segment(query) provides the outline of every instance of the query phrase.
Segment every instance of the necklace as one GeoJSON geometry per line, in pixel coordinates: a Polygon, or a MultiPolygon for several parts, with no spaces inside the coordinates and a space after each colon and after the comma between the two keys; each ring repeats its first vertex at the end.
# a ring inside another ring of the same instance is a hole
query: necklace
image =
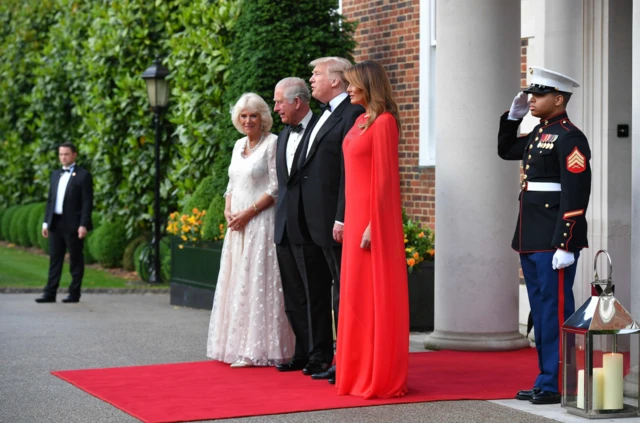
{"type": "Polygon", "coordinates": [[[259,140],[254,147],[250,147],[249,141],[249,137],[248,136],[245,142],[245,150],[248,149],[250,153],[252,153],[256,151],[259,146],[260,146],[264,139],[264,134],[262,134],[259,140]]]}

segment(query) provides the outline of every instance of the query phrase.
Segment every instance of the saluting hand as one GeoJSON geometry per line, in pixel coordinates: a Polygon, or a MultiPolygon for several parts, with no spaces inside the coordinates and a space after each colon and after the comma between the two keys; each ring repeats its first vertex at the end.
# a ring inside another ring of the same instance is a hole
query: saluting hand
{"type": "Polygon", "coordinates": [[[529,111],[530,102],[526,93],[520,92],[514,99],[510,108],[508,118],[512,120],[518,120],[523,118],[529,111]]]}

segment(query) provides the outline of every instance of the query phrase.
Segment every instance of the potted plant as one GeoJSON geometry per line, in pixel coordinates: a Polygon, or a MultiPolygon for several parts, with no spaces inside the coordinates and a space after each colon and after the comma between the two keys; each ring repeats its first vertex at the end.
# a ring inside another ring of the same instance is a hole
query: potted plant
{"type": "Polygon", "coordinates": [[[411,219],[403,212],[404,239],[408,278],[410,321],[410,331],[432,331],[434,326],[434,263],[435,251],[434,247],[435,237],[433,231],[429,228],[423,228],[420,224],[411,219]]]}
{"type": "Polygon", "coordinates": [[[213,201],[208,210],[191,209],[190,213],[183,213],[175,212],[170,215],[166,231],[173,235],[171,245],[171,304],[196,308],[208,309],[212,307],[220,264],[224,237],[226,232],[226,226],[223,215],[217,212],[217,208],[213,201]]]}

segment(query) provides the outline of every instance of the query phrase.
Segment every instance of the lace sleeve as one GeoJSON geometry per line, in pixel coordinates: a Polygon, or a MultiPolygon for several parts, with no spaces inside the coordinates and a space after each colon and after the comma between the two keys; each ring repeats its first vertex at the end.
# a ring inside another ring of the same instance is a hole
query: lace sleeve
{"type": "MultiPolygon", "coordinates": [[[[229,181],[226,189],[222,197],[226,197],[232,194],[234,186],[233,179],[230,173],[229,174],[229,181]]],[[[232,163],[239,147],[243,142],[244,138],[237,141],[232,151],[232,156],[231,161],[232,163]]]]}
{"type": "Polygon", "coordinates": [[[269,134],[266,156],[268,168],[269,185],[265,193],[273,197],[274,201],[277,200],[278,190],[278,184],[276,166],[277,135],[269,134]]]}

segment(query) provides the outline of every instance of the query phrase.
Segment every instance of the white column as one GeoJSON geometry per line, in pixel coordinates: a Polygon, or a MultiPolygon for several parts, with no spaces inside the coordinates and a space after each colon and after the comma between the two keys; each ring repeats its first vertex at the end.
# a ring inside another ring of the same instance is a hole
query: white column
{"type": "MultiPolygon", "coordinates": [[[[640,161],[640,5],[633,3],[632,20],[632,120],[631,126],[632,162],[636,166],[632,166],[631,183],[631,246],[630,251],[631,260],[630,285],[631,298],[630,313],[636,320],[640,319],[640,166],[637,165],[640,161]]],[[[633,393],[637,396],[638,388],[638,368],[633,366],[631,375],[625,379],[625,393],[633,393]]],[[[637,363],[639,353],[635,343],[632,347],[632,363],[637,363]]]]}
{"type": "Polygon", "coordinates": [[[526,347],[530,344],[518,331],[518,256],[510,247],[518,212],[518,161],[505,162],[497,156],[497,135],[500,117],[519,90],[520,68],[520,2],[511,0],[485,0],[481,2],[462,0],[438,0],[437,8],[436,85],[437,89],[436,126],[437,157],[436,176],[436,244],[437,258],[435,262],[435,330],[424,343],[427,349],[485,350],[505,350],[526,347]]]}

